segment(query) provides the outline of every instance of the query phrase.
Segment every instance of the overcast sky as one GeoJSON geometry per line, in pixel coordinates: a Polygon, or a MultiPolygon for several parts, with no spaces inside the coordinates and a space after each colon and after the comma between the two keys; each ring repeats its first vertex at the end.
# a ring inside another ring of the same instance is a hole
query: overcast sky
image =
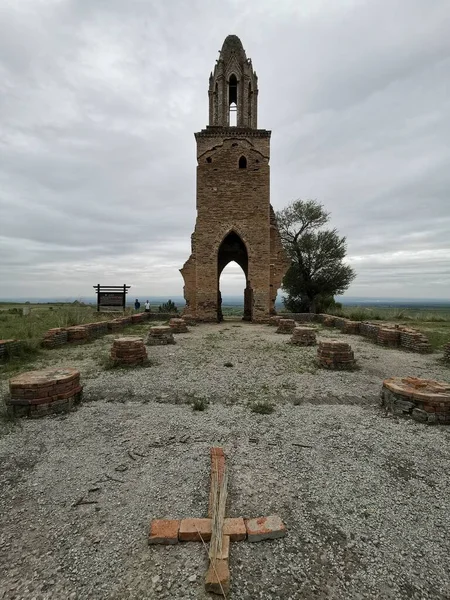
{"type": "MultiPolygon", "coordinates": [[[[348,241],[348,258],[358,275],[347,294],[351,296],[450,298],[450,0],[124,0],[0,0],[0,296],[89,296],[95,283],[132,285],[131,295],[181,295],[183,283],[179,270],[188,257],[195,220],[195,133],[206,126],[208,117],[208,79],[226,34],[239,35],[259,77],[259,127],[272,130],[271,161],[271,200],[277,210],[297,198],[317,198],[332,214],[332,223],[348,241]]],[[[223,293],[242,293],[244,279],[238,268],[228,267],[223,293]]]]}

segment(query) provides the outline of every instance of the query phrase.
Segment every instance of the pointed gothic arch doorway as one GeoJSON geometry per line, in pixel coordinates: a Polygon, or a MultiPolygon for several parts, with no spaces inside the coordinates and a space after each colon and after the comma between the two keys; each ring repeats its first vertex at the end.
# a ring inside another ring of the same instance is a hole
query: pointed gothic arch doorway
{"type": "Polygon", "coordinates": [[[246,246],[242,239],[235,231],[231,231],[225,237],[219,247],[217,258],[218,272],[217,283],[217,318],[219,322],[223,321],[222,306],[222,299],[220,287],[220,277],[225,267],[231,262],[237,263],[242,269],[244,273],[246,285],[244,291],[244,313],[243,320],[247,320],[251,321],[252,317],[252,312],[253,298],[252,291],[248,277],[248,254],[246,246]]]}

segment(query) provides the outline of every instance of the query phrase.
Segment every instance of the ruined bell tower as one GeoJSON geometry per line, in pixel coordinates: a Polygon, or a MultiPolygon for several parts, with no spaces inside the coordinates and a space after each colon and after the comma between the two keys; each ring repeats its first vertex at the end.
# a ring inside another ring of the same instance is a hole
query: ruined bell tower
{"type": "Polygon", "coordinates": [[[281,243],[273,209],[270,203],[270,131],[257,128],[258,80],[251,61],[247,56],[240,40],[236,35],[230,35],[224,41],[219,57],[209,80],[209,126],[195,134],[197,145],[197,220],[191,240],[191,254],[181,270],[184,280],[185,312],[205,321],[217,321],[222,319],[219,281],[222,271],[229,262],[234,261],[242,268],[246,278],[246,287],[244,291],[244,319],[261,322],[273,314],[277,292],[289,263],[281,243]]]}

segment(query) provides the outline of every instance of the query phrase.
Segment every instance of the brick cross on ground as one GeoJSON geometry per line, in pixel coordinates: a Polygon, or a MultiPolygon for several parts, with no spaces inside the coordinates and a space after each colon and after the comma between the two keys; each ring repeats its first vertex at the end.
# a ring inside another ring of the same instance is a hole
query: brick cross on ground
{"type": "Polygon", "coordinates": [[[178,520],[171,520],[153,519],[150,525],[149,544],[174,544],[180,542],[210,542],[209,553],[209,566],[205,580],[205,590],[224,596],[228,593],[230,583],[229,560],[229,552],[230,542],[242,541],[246,539],[250,542],[257,542],[262,540],[283,537],[286,533],[286,529],[281,519],[276,515],[251,519],[237,518],[225,518],[225,510],[227,495],[227,482],[228,478],[223,449],[219,447],[211,447],[211,466],[210,489],[208,518],[194,518],[178,520]]]}

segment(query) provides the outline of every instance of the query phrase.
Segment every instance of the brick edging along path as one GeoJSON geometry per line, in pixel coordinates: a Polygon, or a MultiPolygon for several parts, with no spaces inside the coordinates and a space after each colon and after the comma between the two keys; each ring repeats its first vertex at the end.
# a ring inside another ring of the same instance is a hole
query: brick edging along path
{"type": "MultiPolygon", "coordinates": [[[[109,321],[101,321],[76,325],[68,327],[51,328],[44,335],[40,345],[44,348],[51,349],[68,344],[75,344],[86,343],[104,335],[120,331],[125,327],[130,325],[142,323],[146,321],[167,321],[177,315],[170,313],[148,313],[142,312],[113,319],[109,321]]],[[[10,339],[6,340],[0,340],[0,360],[8,360],[11,356],[19,351],[23,342],[16,339],[10,339]]]]}
{"type": "Polygon", "coordinates": [[[107,334],[117,332],[130,325],[139,324],[148,321],[167,321],[175,315],[168,313],[150,313],[142,312],[113,319],[110,321],[101,321],[73,326],[64,328],[53,328],[47,331],[42,341],[43,348],[54,348],[59,347],[68,343],[84,343],[92,340],[107,334]]]}
{"type": "Polygon", "coordinates": [[[301,313],[281,313],[281,318],[291,318],[298,322],[319,322],[326,326],[339,328],[342,333],[361,335],[370,339],[380,345],[387,345],[407,350],[418,353],[429,353],[434,352],[428,339],[424,334],[417,330],[403,325],[398,325],[387,323],[378,324],[367,321],[362,322],[327,314],[301,313]]]}

